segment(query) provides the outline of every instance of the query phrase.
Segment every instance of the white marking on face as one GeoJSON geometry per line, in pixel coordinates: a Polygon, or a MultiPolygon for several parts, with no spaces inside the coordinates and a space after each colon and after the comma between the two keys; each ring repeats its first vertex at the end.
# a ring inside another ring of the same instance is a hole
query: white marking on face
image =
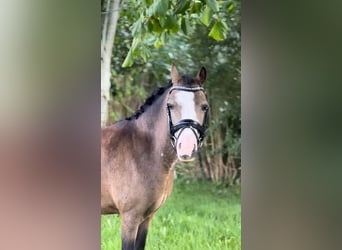
{"type": "Polygon", "coordinates": [[[179,119],[191,119],[195,121],[199,122],[199,118],[198,120],[196,112],[195,110],[194,93],[190,92],[182,91],[179,92],[175,94],[175,99],[177,103],[181,108],[181,118],[179,119]]]}

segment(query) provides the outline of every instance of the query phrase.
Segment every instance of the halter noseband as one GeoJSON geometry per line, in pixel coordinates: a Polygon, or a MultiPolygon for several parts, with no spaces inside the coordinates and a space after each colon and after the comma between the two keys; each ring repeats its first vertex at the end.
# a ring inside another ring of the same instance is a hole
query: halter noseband
{"type": "MultiPolygon", "coordinates": [[[[202,124],[201,124],[194,120],[190,119],[184,119],[180,120],[177,124],[173,125],[171,114],[171,111],[169,106],[167,106],[167,111],[169,127],[169,134],[171,141],[172,146],[176,149],[176,143],[178,139],[179,136],[185,128],[190,128],[196,137],[198,145],[201,146],[204,138],[205,137],[206,123],[208,111],[209,110],[205,110],[204,116],[202,124]],[[175,133],[180,130],[178,137],[175,136],[175,133]]],[[[191,88],[191,87],[178,86],[174,86],[169,89],[169,94],[174,90],[186,91],[191,92],[203,91],[204,93],[204,88],[202,87],[195,87],[191,88]]]]}

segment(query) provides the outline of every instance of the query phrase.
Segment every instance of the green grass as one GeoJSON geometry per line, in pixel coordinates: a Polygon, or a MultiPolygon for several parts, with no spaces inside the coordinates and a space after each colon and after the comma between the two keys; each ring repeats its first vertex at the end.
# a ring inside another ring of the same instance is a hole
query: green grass
{"type": "MultiPolygon", "coordinates": [[[[241,250],[241,220],[240,191],[239,187],[234,187],[225,188],[219,185],[213,183],[181,180],[177,179],[174,186],[173,192],[162,208],[157,211],[152,222],[147,239],[146,250],[153,250],[157,249],[164,250],[220,250],[224,249],[231,250],[241,250]]],[[[101,227],[101,249],[106,250],[121,249],[121,241],[120,218],[115,215],[111,216],[102,216],[101,227]]]]}

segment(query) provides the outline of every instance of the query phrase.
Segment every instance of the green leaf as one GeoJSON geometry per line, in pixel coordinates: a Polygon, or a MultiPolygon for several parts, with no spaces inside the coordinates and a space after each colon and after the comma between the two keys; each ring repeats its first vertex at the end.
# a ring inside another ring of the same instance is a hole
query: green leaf
{"type": "Polygon", "coordinates": [[[177,5],[176,3],[176,8],[174,12],[174,14],[183,14],[189,9],[190,3],[192,1],[188,0],[178,0],[177,5]]]}
{"type": "Polygon", "coordinates": [[[132,44],[130,50],[133,52],[135,52],[140,45],[142,41],[140,37],[136,37],[134,38],[133,39],[132,44]]]}
{"type": "Polygon", "coordinates": [[[232,3],[231,2],[228,6],[228,10],[231,11],[234,9],[234,4],[232,3]]]}
{"type": "Polygon", "coordinates": [[[167,17],[168,16],[159,16],[161,17],[156,17],[157,20],[158,18],[159,23],[162,28],[164,28],[167,17]]]}
{"type": "Polygon", "coordinates": [[[142,29],[142,25],[141,18],[139,18],[132,26],[132,35],[134,36],[138,36],[136,35],[141,34],[142,29]]]}
{"type": "Polygon", "coordinates": [[[167,32],[164,31],[160,36],[161,41],[164,45],[166,43],[167,37],[167,32]]]}
{"type": "Polygon", "coordinates": [[[207,5],[214,11],[216,11],[214,12],[218,11],[218,7],[217,2],[216,0],[206,0],[207,5]]]}
{"type": "Polygon", "coordinates": [[[152,26],[152,31],[157,33],[161,33],[163,30],[163,29],[160,24],[159,20],[155,18],[153,18],[152,20],[151,18],[152,26]]]}
{"type": "Polygon", "coordinates": [[[160,38],[156,39],[156,41],[154,43],[154,47],[158,49],[162,46],[164,45],[164,44],[160,38]]]}
{"type": "Polygon", "coordinates": [[[148,7],[153,3],[153,0],[142,0],[142,3],[148,7]]]}
{"type": "Polygon", "coordinates": [[[149,18],[146,24],[146,28],[148,32],[152,32],[153,30],[153,24],[151,20],[151,18],[149,18]]]}
{"type": "Polygon", "coordinates": [[[183,18],[182,20],[181,18],[181,25],[180,25],[182,30],[185,35],[186,35],[192,32],[193,31],[193,27],[190,24],[189,20],[187,18],[183,18]]]}
{"type": "Polygon", "coordinates": [[[131,51],[130,49],[122,65],[122,67],[130,67],[132,66],[134,62],[133,60],[133,56],[131,51]]]}
{"type": "Polygon", "coordinates": [[[214,39],[218,41],[221,41],[225,39],[227,35],[227,31],[228,29],[227,25],[220,20],[217,20],[214,25],[213,27],[208,35],[214,39]]]}
{"type": "Polygon", "coordinates": [[[198,1],[196,1],[192,2],[192,3],[190,11],[192,13],[199,13],[201,12],[202,4],[202,3],[198,1]]]}
{"type": "Polygon", "coordinates": [[[173,16],[167,15],[164,20],[162,27],[166,29],[171,29],[175,27],[176,25],[177,27],[177,20],[175,16],[173,16]]]}
{"type": "Polygon", "coordinates": [[[144,48],[143,46],[140,52],[140,57],[143,58],[144,62],[148,61],[147,60],[151,55],[151,53],[149,49],[144,46],[144,48]]]}
{"type": "Polygon", "coordinates": [[[200,20],[204,25],[208,27],[210,24],[211,20],[210,20],[212,17],[212,13],[213,13],[212,9],[207,6],[206,6],[201,17],[200,16],[200,20]]]}
{"type": "Polygon", "coordinates": [[[179,30],[179,26],[177,22],[175,26],[174,26],[170,29],[168,30],[172,33],[177,33],[179,30]]]}
{"type": "Polygon", "coordinates": [[[181,28],[184,34],[187,35],[188,33],[188,24],[186,19],[184,18],[182,18],[181,21],[181,28]]]}
{"type": "Polygon", "coordinates": [[[158,0],[154,1],[154,2],[152,6],[152,14],[157,16],[161,16],[165,15],[168,9],[168,7],[169,1],[165,0],[158,0]]]}

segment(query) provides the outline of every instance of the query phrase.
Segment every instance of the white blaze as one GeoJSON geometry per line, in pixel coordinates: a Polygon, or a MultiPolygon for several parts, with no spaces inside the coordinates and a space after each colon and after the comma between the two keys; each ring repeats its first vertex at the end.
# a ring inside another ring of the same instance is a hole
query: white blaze
{"type": "MultiPolygon", "coordinates": [[[[190,161],[194,160],[194,152],[197,151],[197,138],[193,131],[189,128],[185,128],[185,129],[177,131],[176,135],[178,139],[177,140],[176,148],[178,159],[182,161],[190,161]]],[[[198,120],[195,108],[195,99],[194,101],[195,94],[192,92],[181,91],[175,94],[175,100],[180,108],[180,113],[181,119],[190,119],[198,122],[198,120]]]]}
{"type": "Polygon", "coordinates": [[[181,108],[181,119],[191,119],[195,121],[199,122],[195,109],[194,95],[195,94],[191,92],[181,91],[177,93],[176,92],[175,97],[176,101],[181,108]]]}

